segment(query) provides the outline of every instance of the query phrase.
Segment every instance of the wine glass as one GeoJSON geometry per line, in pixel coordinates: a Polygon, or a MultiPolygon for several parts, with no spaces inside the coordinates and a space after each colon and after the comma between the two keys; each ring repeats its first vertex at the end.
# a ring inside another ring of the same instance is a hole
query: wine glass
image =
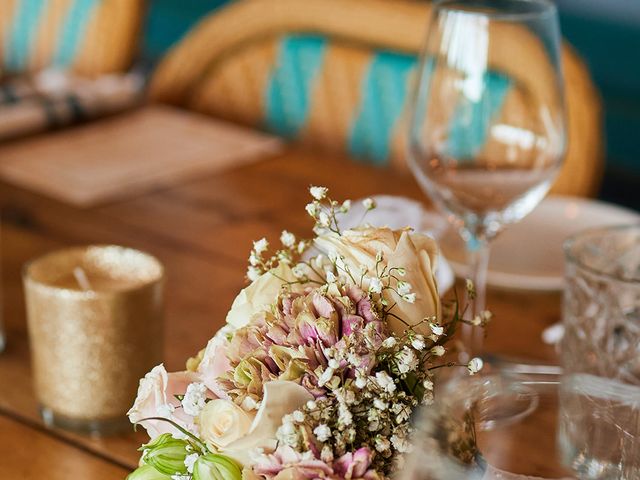
{"type": "MultiPolygon", "coordinates": [[[[427,39],[423,52],[413,99],[409,137],[409,163],[417,180],[436,205],[456,227],[466,244],[471,280],[475,283],[476,297],[470,300],[470,318],[482,313],[485,307],[485,292],[490,242],[506,225],[519,221],[539,203],[548,191],[562,163],[566,144],[563,81],[560,56],[561,39],[556,7],[548,0],[446,0],[434,3],[427,39]]],[[[470,353],[478,354],[482,347],[482,331],[464,325],[463,336],[470,353]]]]}

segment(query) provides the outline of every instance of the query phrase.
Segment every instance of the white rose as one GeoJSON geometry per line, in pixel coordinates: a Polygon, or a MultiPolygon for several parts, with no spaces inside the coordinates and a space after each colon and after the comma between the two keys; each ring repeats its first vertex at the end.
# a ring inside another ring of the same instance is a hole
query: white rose
{"type": "Polygon", "coordinates": [[[293,382],[276,380],[264,384],[263,399],[260,407],[253,420],[247,428],[246,419],[252,417],[235,404],[222,400],[227,405],[211,406],[216,400],[209,402],[201,414],[200,419],[200,434],[204,440],[216,446],[221,453],[233,458],[243,465],[249,465],[251,461],[250,452],[260,447],[266,452],[271,452],[277,447],[276,432],[282,423],[282,419],[285,415],[301,408],[308,401],[313,400],[313,396],[303,387],[293,382]]]}
{"type": "Polygon", "coordinates": [[[297,280],[289,265],[282,263],[276,268],[263,274],[254,281],[247,287],[241,291],[234,301],[231,308],[226,318],[227,323],[231,325],[235,328],[240,328],[246,325],[255,313],[265,309],[276,301],[281,289],[285,282],[292,282],[297,280]]]}
{"type": "MultiPolygon", "coordinates": [[[[354,272],[359,272],[361,266],[367,267],[370,276],[375,276],[376,255],[382,253],[382,262],[390,267],[403,267],[405,271],[402,281],[410,284],[416,296],[415,302],[411,303],[403,299],[391,290],[384,290],[384,296],[391,304],[396,303],[392,313],[407,321],[414,323],[426,317],[435,316],[439,318],[440,312],[440,301],[434,272],[438,249],[435,241],[430,237],[405,230],[393,230],[386,228],[364,227],[345,231],[340,235],[330,232],[320,236],[315,240],[316,246],[325,253],[334,252],[343,257],[346,265],[354,272]]],[[[404,332],[406,325],[394,317],[389,317],[388,322],[393,332],[399,334],[404,332]]],[[[423,326],[420,333],[428,333],[428,324],[423,326]]]]}
{"type": "Polygon", "coordinates": [[[233,442],[245,436],[248,432],[252,424],[253,416],[250,415],[234,403],[228,400],[217,399],[208,402],[201,412],[199,419],[200,433],[203,440],[208,444],[212,445],[218,449],[223,449],[233,442]]]}

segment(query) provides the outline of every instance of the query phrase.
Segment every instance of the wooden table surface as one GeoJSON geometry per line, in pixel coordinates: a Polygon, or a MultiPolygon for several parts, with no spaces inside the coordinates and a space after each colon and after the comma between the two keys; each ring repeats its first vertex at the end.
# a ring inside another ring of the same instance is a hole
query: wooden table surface
{"type": "MultiPolygon", "coordinates": [[[[0,479],[119,479],[136,466],[138,459],[137,447],[146,438],[142,432],[103,438],[93,438],[45,428],[38,415],[37,402],[33,394],[23,296],[20,272],[25,262],[50,250],[69,245],[96,243],[115,243],[145,250],[157,256],[167,268],[165,364],[168,370],[184,369],[185,359],[199,350],[222,324],[233,299],[243,286],[246,263],[252,240],[265,236],[275,241],[284,227],[299,235],[310,236],[311,221],[303,210],[308,198],[307,188],[311,183],[330,187],[333,198],[356,198],[381,193],[401,195],[423,200],[423,195],[411,177],[354,163],[325,154],[315,154],[292,148],[277,157],[104,206],[83,210],[65,205],[0,182],[0,203],[2,210],[2,305],[8,344],[4,353],[0,354],[0,479]]],[[[488,305],[495,314],[486,345],[491,352],[554,361],[554,351],[540,341],[541,330],[560,319],[560,296],[556,294],[529,294],[489,291],[488,305]]]]}

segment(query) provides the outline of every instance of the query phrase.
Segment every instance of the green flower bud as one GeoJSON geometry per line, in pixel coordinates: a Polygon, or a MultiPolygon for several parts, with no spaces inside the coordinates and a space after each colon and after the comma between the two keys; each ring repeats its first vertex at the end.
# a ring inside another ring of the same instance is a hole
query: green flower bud
{"type": "Polygon", "coordinates": [[[144,453],[143,460],[146,464],[154,467],[158,472],[168,475],[173,475],[177,473],[187,473],[187,469],[184,463],[186,456],[190,453],[189,443],[184,440],[174,438],[171,434],[165,433],[155,438],[151,443],[142,446],[144,453]]]}
{"type": "Polygon", "coordinates": [[[199,458],[194,465],[193,476],[193,480],[242,480],[242,471],[239,465],[232,459],[226,456],[218,454],[208,454],[199,458]]]}
{"type": "Polygon", "coordinates": [[[171,476],[161,473],[152,466],[150,465],[145,465],[140,467],[126,477],[126,480],[169,480],[171,476]]]}

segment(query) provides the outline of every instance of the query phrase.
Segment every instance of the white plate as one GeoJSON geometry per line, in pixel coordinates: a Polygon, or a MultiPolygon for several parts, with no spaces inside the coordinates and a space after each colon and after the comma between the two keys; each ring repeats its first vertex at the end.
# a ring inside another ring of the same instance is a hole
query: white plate
{"type": "MultiPolygon", "coordinates": [[[[640,216],[637,212],[602,202],[574,197],[558,196],[550,195],[537,208],[520,222],[505,229],[492,243],[488,279],[488,285],[505,289],[552,291],[562,290],[563,286],[564,261],[562,247],[564,240],[584,229],[609,225],[631,224],[640,222],[640,216]]],[[[463,242],[455,232],[449,230],[440,240],[441,248],[457,276],[463,277],[467,275],[463,242]]]]}

